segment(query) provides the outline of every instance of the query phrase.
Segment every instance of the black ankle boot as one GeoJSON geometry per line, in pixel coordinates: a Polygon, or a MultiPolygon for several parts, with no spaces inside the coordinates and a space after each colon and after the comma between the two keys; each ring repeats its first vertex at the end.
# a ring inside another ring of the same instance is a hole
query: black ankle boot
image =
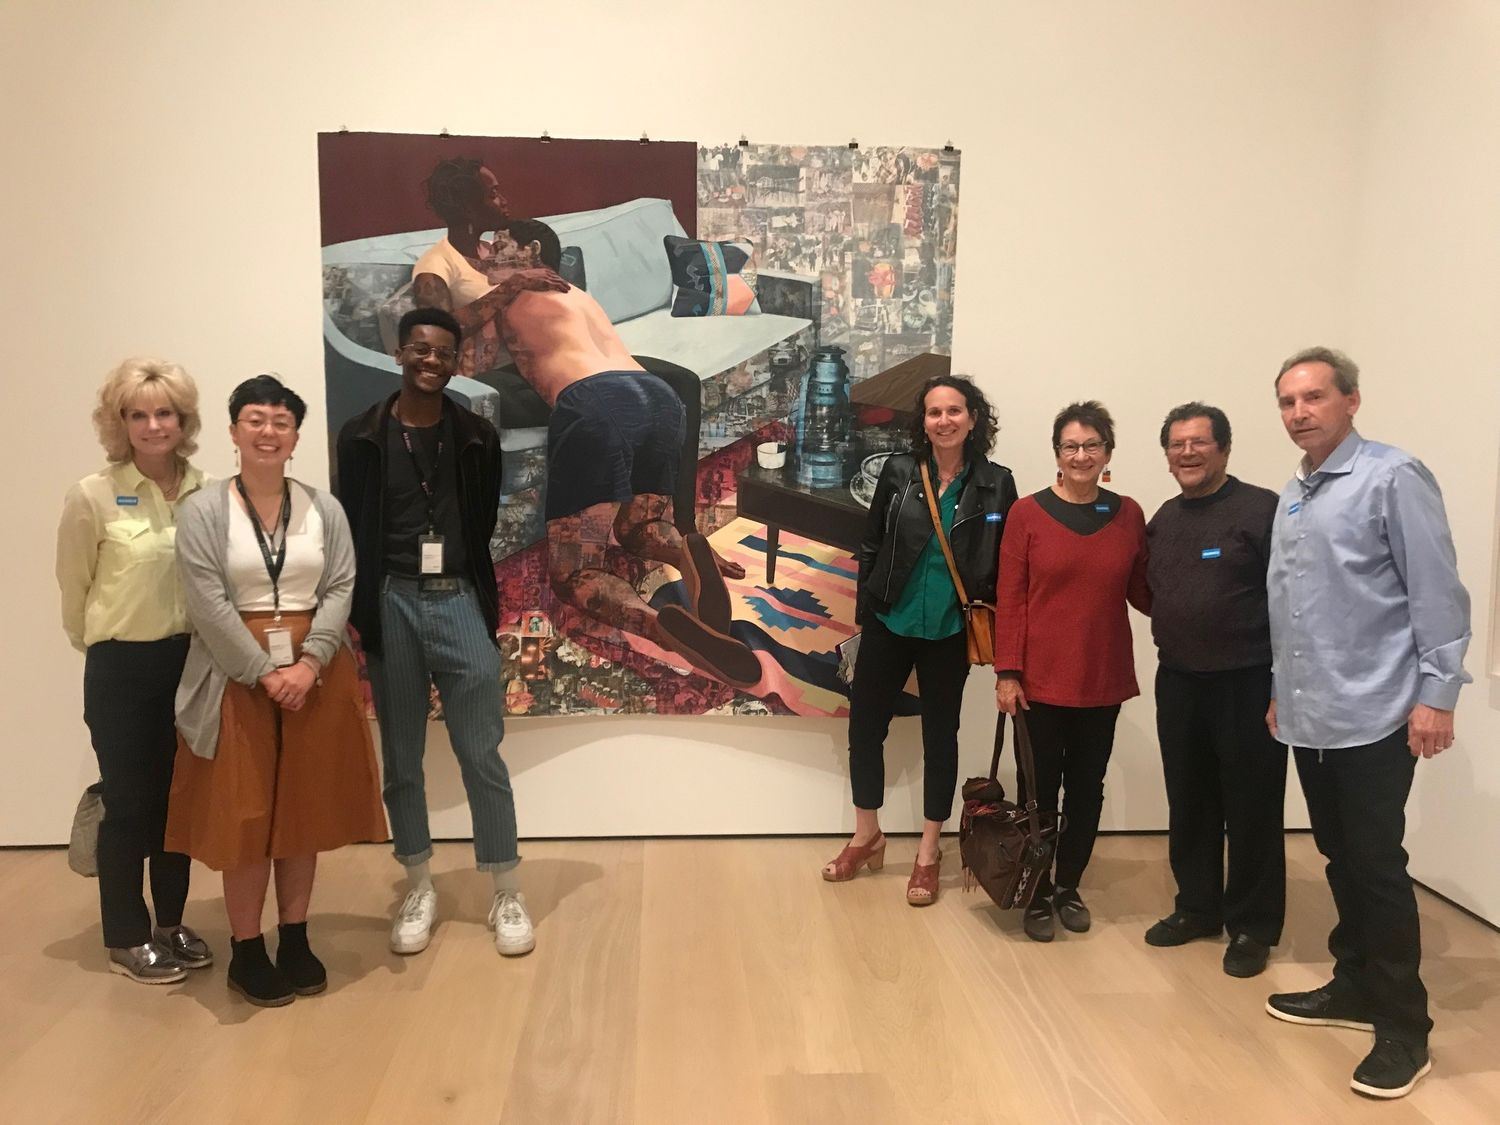
{"type": "Polygon", "coordinates": [[[307,940],[307,923],[279,925],[279,940],[276,965],[299,996],[310,996],[320,993],[327,988],[327,976],[325,968],[319,959],[311,952],[307,940]]]}
{"type": "Polygon", "coordinates": [[[228,972],[228,986],[255,1006],[276,1007],[291,1003],[296,996],[286,977],[270,960],[266,952],[263,934],[244,941],[231,939],[232,957],[228,972]]]}

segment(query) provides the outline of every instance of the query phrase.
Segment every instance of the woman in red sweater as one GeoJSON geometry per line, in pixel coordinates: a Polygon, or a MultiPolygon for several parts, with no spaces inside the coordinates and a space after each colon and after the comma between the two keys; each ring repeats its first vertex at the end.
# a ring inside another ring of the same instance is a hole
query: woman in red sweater
{"type": "Polygon", "coordinates": [[[1116,444],[1112,419],[1102,403],[1087,401],[1069,405],[1053,420],[1052,441],[1059,471],[1055,485],[1015,502],[1000,545],[995,658],[998,708],[1008,716],[1025,709],[1036,761],[1035,797],[1043,810],[1057,811],[1062,790],[1065,828],[1058,842],[1054,878],[1043,877],[1023,921],[1026,934],[1036,942],[1054,938],[1054,910],[1068,931],[1086,932],[1092,920],[1077,891],[1097,834],[1103,800],[1103,785],[1121,702],[1138,695],[1127,603],[1149,614],[1144,514],[1136,501],[1098,487],[1116,444]]]}

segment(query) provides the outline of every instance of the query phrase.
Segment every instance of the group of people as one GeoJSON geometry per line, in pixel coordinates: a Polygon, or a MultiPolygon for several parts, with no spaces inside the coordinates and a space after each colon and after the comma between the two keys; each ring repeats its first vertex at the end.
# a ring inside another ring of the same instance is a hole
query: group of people
{"type": "Polygon", "coordinates": [[[884,744],[903,684],[916,671],[923,743],[923,829],[905,895],[911,905],[924,907],[937,899],[942,827],[952,813],[957,776],[959,711],[968,666],[963,602],[993,603],[997,709],[1028,725],[1036,775],[1019,777],[1020,795],[1060,823],[1054,862],[1023,916],[1023,933],[1037,943],[1089,929],[1093,918],[1079,891],[1097,837],[1116,722],[1123,702],[1138,695],[1128,606],[1150,616],[1159,658],[1155,687],[1158,736],[1169,807],[1169,863],[1178,888],[1173,911],[1145,930],[1147,944],[1167,948],[1229,932],[1222,969],[1234,978],[1259,975],[1281,935],[1285,915],[1284,792],[1290,746],[1339,918],[1328,943],[1335,962],[1332,980],[1316,990],[1269,996],[1266,1012],[1286,1022],[1370,1030],[1374,1046],[1353,1072],[1351,1088],[1372,1097],[1402,1097],[1431,1069],[1417,906],[1403,846],[1405,807],[1417,760],[1448,749],[1470,633],[1469,606],[1438,486],[1421,462],[1397,448],[1364,439],[1353,426],[1361,401],[1356,364],[1337,350],[1318,347],[1288,357],[1274,379],[1284,429],[1303,456],[1280,495],[1230,476],[1231,426],[1223,410],[1197,401],[1168,412],[1158,438],[1179,491],[1148,520],[1136,502],[1105,487],[1116,442],[1115,424],[1102,403],[1075,401],[1053,419],[1054,484],[1020,499],[1009,470],[989,460],[997,425],[985,393],[961,376],[933,376],[917,395],[910,452],[892,455],[882,469],[857,561],[860,642],[851,691],[848,745],[855,834],[821,875],[834,883],[883,866],[884,744]]]}
{"type": "Polygon", "coordinates": [[[246,380],[230,395],[227,420],[238,463],[232,475],[213,481],[190,462],[201,425],[197,389],[180,366],[155,359],[127,359],[103,384],[93,418],[109,464],[68,491],[58,534],[57,569],[65,631],[85,656],[85,718],[100,767],[104,813],[96,848],[103,933],[110,969],[144,984],[172,983],[213,962],[212,949],[183,919],[191,857],[222,873],[232,948],[228,986],[254,1004],[273,1007],[325,990],[328,976],[308,942],[307,918],[318,854],[353,842],[393,841],[408,884],[389,933],[393,952],[415,954],[428,945],[437,912],[423,766],[431,686],[436,686],[472,813],[477,866],[494,878],[490,923],[501,955],[523,955],[535,946],[534,930],[516,877],[519,858],[513,793],[499,748],[504,732],[497,588],[488,546],[498,513],[501,451],[493,426],[445,397],[461,329],[443,310],[417,309],[399,325],[401,389],[346,424],[338,441],[336,497],[286,474],[308,409],[301,397],[271,374],[246,380]],[[378,770],[347,624],[359,633],[380,728],[383,771],[378,770]],[[261,931],[262,913],[274,875],[279,923],[274,961],[261,931]],[[153,911],[142,892],[148,869],[153,911]]]}

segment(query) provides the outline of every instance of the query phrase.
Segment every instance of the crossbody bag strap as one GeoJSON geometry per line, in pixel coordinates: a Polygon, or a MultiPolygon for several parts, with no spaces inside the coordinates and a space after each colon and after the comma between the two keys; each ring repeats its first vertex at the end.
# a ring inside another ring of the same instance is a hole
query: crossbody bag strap
{"type": "Polygon", "coordinates": [[[1028,796],[1025,806],[1027,831],[1033,845],[1039,846],[1041,842],[1040,831],[1040,820],[1036,799],[1036,778],[1033,751],[1027,725],[1019,708],[1013,716],[1016,733],[1016,753],[1018,769],[1022,771],[1026,784],[1028,796]]]}
{"type": "Polygon", "coordinates": [[[959,575],[946,533],[943,528],[927,464],[924,459],[920,464],[920,468],[927,504],[937,538],[956,589],[961,607],[967,607],[969,602],[965,588],[959,575]]]}

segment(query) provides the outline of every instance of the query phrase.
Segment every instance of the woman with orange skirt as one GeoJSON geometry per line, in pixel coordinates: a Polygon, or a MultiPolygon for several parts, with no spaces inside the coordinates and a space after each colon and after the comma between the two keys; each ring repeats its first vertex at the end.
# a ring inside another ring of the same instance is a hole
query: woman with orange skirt
{"type": "Polygon", "coordinates": [[[169,807],[166,844],[222,872],[233,950],[228,976],[229,987],[259,1006],[279,1006],[326,989],[326,971],[307,943],[307,916],[319,851],[388,839],[373,750],[354,661],[344,637],[356,571],[351,537],[342,508],[330,494],[285,477],[307,407],[301,398],[270,375],[242,382],[230,398],[230,434],[241,464],[237,476],[202,490],[183,505],[178,518],[177,561],[193,635],[177,699],[179,741],[169,807]],[[274,871],[280,925],[275,963],[266,951],[260,920],[274,871]]]}

